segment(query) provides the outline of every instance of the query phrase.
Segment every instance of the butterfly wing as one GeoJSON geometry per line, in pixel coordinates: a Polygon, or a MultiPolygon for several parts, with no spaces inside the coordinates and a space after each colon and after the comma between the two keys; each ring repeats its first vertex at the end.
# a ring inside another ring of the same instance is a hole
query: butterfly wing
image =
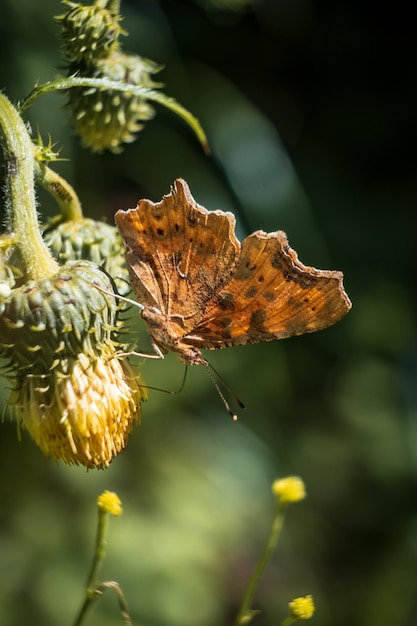
{"type": "Polygon", "coordinates": [[[235,220],[233,214],[219,211],[209,212],[195,202],[185,181],[180,179],[175,182],[170,194],[164,196],[161,202],[155,203],[148,200],[141,200],[136,208],[116,213],[115,220],[125,242],[127,250],[126,257],[132,285],[138,300],[143,306],[156,308],[168,320],[168,332],[170,319],[184,329],[182,334],[197,325],[203,315],[206,304],[230,276],[239,254],[240,244],[234,234],[235,220]]]}
{"type": "Polygon", "coordinates": [[[212,349],[241,344],[263,342],[320,330],[337,322],[347,313],[352,306],[342,284],[342,272],[320,270],[305,266],[299,261],[296,252],[290,248],[284,232],[266,233],[257,230],[243,241],[239,259],[230,279],[207,306],[203,318],[190,335],[184,338],[184,342],[196,347],[212,349]]]}

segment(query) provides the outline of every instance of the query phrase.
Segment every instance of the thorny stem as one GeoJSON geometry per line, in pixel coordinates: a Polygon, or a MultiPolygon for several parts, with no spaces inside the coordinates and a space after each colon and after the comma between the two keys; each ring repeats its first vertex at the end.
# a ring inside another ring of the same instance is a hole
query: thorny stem
{"type": "Polygon", "coordinates": [[[58,272],[58,266],[42,239],[39,227],[36,209],[34,172],[35,166],[34,146],[28,131],[20,115],[4,94],[0,93],[0,131],[3,137],[3,148],[6,167],[5,202],[7,233],[14,237],[19,251],[26,278],[37,280],[58,272]]]}

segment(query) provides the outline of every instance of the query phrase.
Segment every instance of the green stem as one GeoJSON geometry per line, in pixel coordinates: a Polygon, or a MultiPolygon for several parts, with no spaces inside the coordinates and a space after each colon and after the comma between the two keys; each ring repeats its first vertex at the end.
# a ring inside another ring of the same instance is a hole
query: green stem
{"type": "Polygon", "coordinates": [[[99,508],[98,513],[98,523],[95,549],[92,564],[86,585],[86,593],[85,598],[79,613],[74,623],[74,626],[80,626],[85,615],[92,603],[100,594],[97,585],[97,579],[98,573],[105,555],[105,550],[108,525],[108,513],[99,508]]]}
{"type": "Polygon", "coordinates": [[[114,590],[117,594],[122,617],[126,626],[132,626],[132,623],[127,605],[124,595],[120,587],[117,583],[113,581],[109,581],[101,584],[99,588],[99,592],[103,589],[110,588],[114,590]]]}
{"type": "Polygon", "coordinates": [[[108,524],[108,513],[99,508],[98,511],[98,523],[96,539],[95,551],[92,566],[87,581],[87,588],[92,588],[97,580],[98,573],[105,556],[106,551],[106,547],[108,524]]]}
{"type": "Polygon", "coordinates": [[[91,78],[72,76],[67,78],[60,78],[34,87],[34,88],[20,105],[19,109],[20,113],[24,112],[40,97],[48,93],[59,90],[66,90],[73,87],[91,87],[99,89],[120,91],[144,98],[164,106],[182,118],[190,127],[196,135],[206,153],[209,152],[208,142],[205,134],[198,120],[187,110],[172,98],[168,97],[164,93],[148,88],[117,81],[113,81],[106,78],[91,78]]]}
{"type": "Polygon", "coordinates": [[[81,220],[83,217],[81,205],[79,199],[72,186],[62,177],[42,162],[37,162],[35,171],[37,181],[52,195],[59,205],[61,214],[64,221],[77,220],[81,220]]]}
{"type": "Polygon", "coordinates": [[[42,239],[39,227],[36,209],[34,168],[35,164],[34,149],[30,135],[20,115],[4,94],[0,93],[0,128],[3,138],[3,148],[6,167],[5,202],[7,231],[15,237],[17,247],[19,251],[26,279],[38,280],[58,272],[58,266],[42,239]]]}
{"type": "Polygon", "coordinates": [[[247,623],[255,591],[276,546],[283,527],[285,505],[278,501],[276,505],[275,514],[268,539],[243,596],[243,600],[235,621],[235,626],[240,626],[247,623]]]}

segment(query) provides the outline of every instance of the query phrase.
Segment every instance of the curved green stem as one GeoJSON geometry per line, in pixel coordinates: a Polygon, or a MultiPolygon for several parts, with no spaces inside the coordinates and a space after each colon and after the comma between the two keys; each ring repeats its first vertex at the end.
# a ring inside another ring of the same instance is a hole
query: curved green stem
{"type": "Polygon", "coordinates": [[[3,148],[6,166],[5,204],[7,232],[14,236],[23,266],[25,278],[37,280],[58,272],[58,265],[47,248],[41,236],[36,209],[34,170],[35,166],[34,147],[28,131],[20,115],[4,94],[0,93],[0,131],[3,137],[3,148]]]}
{"type": "Polygon", "coordinates": [[[52,195],[59,205],[61,214],[64,221],[77,220],[81,220],[83,216],[81,205],[79,199],[72,186],[62,177],[50,168],[43,162],[37,162],[35,170],[37,181],[52,195]]]}
{"type": "Polygon", "coordinates": [[[235,621],[235,626],[241,626],[248,623],[257,611],[251,611],[250,609],[256,589],[268,563],[276,546],[283,527],[285,505],[278,501],[276,505],[275,514],[268,539],[243,596],[243,600],[235,621]]]}
{"type": "Polygon", "coordinates": [[[174,99],[167,96],[163,93],[146,87],[137,86],[118,81],[113,81],[106,78],[89,78],[76,76],[72,76],[67,78],[61,78],[36,86],[28,95],[19,106],[20,113],[24,112],[40,97],[48,93],[59,90],[65,90],[75,87],[91,87],[100,89],[121,91],[132,95],[141,97],[164,106],[183,119],[194,132],[206,153],[210,152],[209,150],[207,138],[198,120],[186,109],[174,99]]]}
{"type": "Polygon", "coordinates": [[[127,605],[124,595],[120,587],[117,582],[111,581],[102,583],[98,588],[99,593],[100,592],[105,589],[109,588],[115,591],[119,601],[119,605],[121,612],[122,617],[124,622],[126,626],[132,626],[132,623],[127,605]]]}

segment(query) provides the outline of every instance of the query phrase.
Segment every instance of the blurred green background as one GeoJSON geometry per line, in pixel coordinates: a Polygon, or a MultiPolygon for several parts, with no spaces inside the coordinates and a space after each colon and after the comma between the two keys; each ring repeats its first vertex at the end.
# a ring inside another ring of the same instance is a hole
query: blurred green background
{"type": "MultiPolygon", "coordinates": [[[[322,626],[411,626],[417,624],[417,343],[415,319],[416,159],[416,45],[412,17],[389,4],[273,0],[241,1],[122,0],[125,49],[166,65],[159,76],[165,91],[197,115],[208,135],[213,155],[206,157],[187,126],[161,108],[136,140],[119,155],[93,155],[81,148],[70,127],[63,94],[45,96],[28,114],[33,130],[63,146],[56,169],[76,186],[87,216],[112,220],[115,209],[133,207],[141,196],[158,201],[176,177],[185,177],[196,200],[210,209],[230,210],[236,213],[240,238],[257,229],[284,229],[304,264],[343,270],[353,309],[339,325],[317,334],[263,345],[238,347],[207,355],[246,405],[237,424],[230,421],[208,377],[200,367],[191,368],[184,391],[174,396],[154,391],[143,408],[142,426],[135,431],[126,449],[105,472],[56,465],[42,455],[24,431],[19,443],[15,424],[5,417],[0,436],[0,626],[53,626],[71,624],[79,606],[93,548],[96,521],[95,498],[104,489],[116,490],[123,502],[124,516],[111,522],[107,558],[101,575],[104,580],[117,580],[124,589],[134,625],[195,626],[230,625],[265,538],[274,508],[269,485],[278,475],[299,474],[306,483],[309,498],[289,509],[281,544],[258,591],[255,606],[263,610],[254,623],[264,626],[281,623],[291,598],[312,593],[318,606],[314,621],[322,626]]],[[[36,82],[47,81],[62,71],[57,25],[51,17],[64,11],[59,1],[2,0],[0,8],[0,86],[14,102],[23,98],[36,82]]],[[[143,372],[149,385],[175,390],[180,384],[184,369],[173,354],[161,362],[145,362],[143,372]]],[[[122,624],[115,599],[109,591],[94,607],[85,624],[122,624]]],[[[39,191],[40,213],[45,217],[57,211],[49,198],[39,191]]],[[[138,330],[146,347],[146,331],[138,320],[138,330]]],[[[7,381],[2,386],[3,401],[8,396],[7,381]]]]}

